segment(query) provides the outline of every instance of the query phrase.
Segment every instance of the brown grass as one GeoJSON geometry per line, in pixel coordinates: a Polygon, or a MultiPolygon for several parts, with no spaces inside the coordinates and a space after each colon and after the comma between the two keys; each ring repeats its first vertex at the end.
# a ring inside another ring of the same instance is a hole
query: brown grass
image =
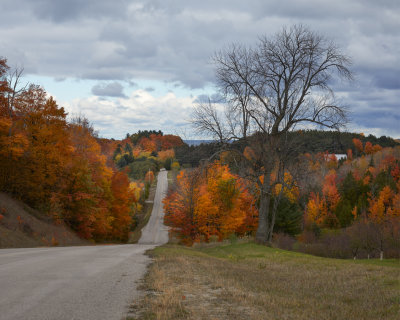
{"type": "Polygon", "coordinates": [[[153,251],[155,261],[151,267],[145,280],[143,288],[147,293],[144,298],[135,305],[135,309],[140,311],[131,319],[341,319],[399,319],[400,305],[400,265],[398,261],[385,262],[388,266],[341,260],[322,258],[259,246],[252,243],[231,245],[217,246],[213,248],[185,248],[177,246],[166,246],[153,251]]]}

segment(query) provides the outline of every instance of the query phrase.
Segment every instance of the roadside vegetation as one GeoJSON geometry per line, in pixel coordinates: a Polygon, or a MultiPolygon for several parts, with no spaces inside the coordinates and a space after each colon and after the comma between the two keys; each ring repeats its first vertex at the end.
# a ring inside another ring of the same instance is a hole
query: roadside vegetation
{"type": "Polygon", "coordinates": [[[129,238],[128,243],[137,243],[142,235],[142,230],[146,225],[150,218],[152,212],[157,184],[157,176],[149,187],[149,194],[147,199],[144,203],[142,208],[133,218],[135,227],[134,225],[133,231],[130,234],[129,238]]]}
{"type": "Polygon", "coordinates": [[[0,191],[7,197],[18,200],[38,213],[39,219],[47,222],[49,228],[55,230],[49,235],[39,229],[39,224],[26,215],[19,214],[9,206],[0,204],[0,227],[7,238],[20,232],[19,241],[3,240],[1,246],[12,246],[55,245],[66,242],[63,232],[56,232],[58,226],[62,225],[67,231],[72,230],[82,239],[97,243],[112,242],[127,242],[138,223],[142,222],[140,217],[134,218],[144,210],[144,222],[148,211],[145,202],[149,195],[155,174],[161,167],[172,168],[180,167],[174,160],[174,147],[184,144],[179,136],[165,135],[160,131],[151,130],[140,131],[121,140],[100,138],[88,120],[80,115],[67,119],[67,112],[39,85],[22,83],[22,70],[10,69],[5,58],[0,57],[0,191]]]}
{"type": "Polygon", "coordinates": [[[154,260],[141,288],[145,291],[145,297],[130,309],[139,311],[128,319],[339,319],[397,319],[400,311],[400,265],[398,260],[374,260],[364,261],[342,260],[318,257],[271,248],[249,242],[231,244],[214,244],[192,248],[172,245],[156,248],[150,252],[154,260]]]}

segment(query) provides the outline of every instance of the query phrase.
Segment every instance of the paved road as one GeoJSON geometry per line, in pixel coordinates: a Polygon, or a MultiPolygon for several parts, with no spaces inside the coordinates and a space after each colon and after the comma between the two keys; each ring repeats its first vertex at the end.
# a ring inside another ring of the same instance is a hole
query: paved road
{"type": "Polygon", "coordinates": [[[136,288],[138,280],[143,277],[150,259],[144,255],[145,251],[168,241],[168,232],[162,223],[163,212],[161,202],[167,188],[167,172],[163,171],[158,174],[158,181],[153,210],[148,226],[144,229],[140,244],[132,245],[113,245],[74,247],[14,249],[0,249],[0,319],[31,319],[50,320],[77,319],[88,320],[95,319],[120,320],[126,314],[128,306],[138,295],[136,288]]]}
{"type": "Polygon", "coordinates": [[[142,231],[142,235],[138,243],[141,244],[148,244],[159,243],[163,244],[168,242],[168,229],[163,224],[163,220],[164,216],[162,200],[167,190],[168,185],[167,178],[167,171],[160,171],[158,177],[158,181],[157,185],[156,194],[153,206],[153,210],[149,221],[142,231]]]}

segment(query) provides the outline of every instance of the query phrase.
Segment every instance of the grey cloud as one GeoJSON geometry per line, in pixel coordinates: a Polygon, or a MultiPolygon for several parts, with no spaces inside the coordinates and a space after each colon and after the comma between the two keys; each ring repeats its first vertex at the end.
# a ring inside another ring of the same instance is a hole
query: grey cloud
{"type": "Polygon", "coordinates": [[[99,18],[111,15],[118,15],[123,16],[126,12],[126,8],[129,1],[121,0],[106,1],[88,0],[83,1],[79,0],[36,0],[34,1],[29,1],[31,8],[37,17],[41,19],[50,20],[56,23],[61,23],[67,21],[90,17],[91,18],[99,18]]]}
{"type": "Polygon", "coordinates": [[[104,83],[93,86],[92,91],[93,94],[98,96],[117,97],[126,97],[124,93],[123,92],[123,87],[120,83],[116,82],[111,82],[113,83],[104,83]]]}
{"type": "Polygon", "coordinates": [[[398,0],[340,0],[336,1],[304,0],[248,0],[210,0],[194,1],[172,0],[118,0],[114,1],[100,0],[34,0],[2,0],[0,15],[0,52],[13,64],[18,63],[23,64],[27,73],[50,76],[55,79],[68,78],[93,79],[107,81],[137,81],[141,79],[165,81],[184,88],[203,88],[214,81],[213,67],[209,62],[209,58],[215,51],[232,42],[254,43],[259,35],[272,34],[285,25],[302,22],[315,30],[332,38],[342,46],[344,52],[352,56],[359,86],[349,86],[345,84],[334,84],[335,88],[347,98],[346,103],[355,108],[365,104],[373,109],[378,103],[368,93],[377,90],[392,90],[392,94],[380,95],[380,105],[386,106],[394,114],[398,111],[392,100],[400,101],[400,35],[400,8],[398,0]],[[361,105],[357,100],[357,96],[366,95],[361,105]]]}
{"type": "Polygon", "coordinates": [[[135,82],[131,80],[128,80],[127,83],[130,87],[135,87],[139,85],[135,82]]]}
{"type": "Polygon", "coordinates": [[[207,102],[216,103],[221,103],[225,100],[224,99],[220,94],[216,93],[215,93],[211,95],[200,94],[202,95],[197,96],[197,98],[193,101],[196,103],[209,103],[207,102]]]}
{"type": "Polygon", "coordinates": [[[152,87],[148,87],[144,89],[146,90],[144,91],[151,92],[155,91],[156,90],[152,87]]]}
{"type": "Polygon", "coordinates": [[[374,77],[374,81],[375,85],[379,88],[392,89],[400,89],[400,68],[399,66],[398,70],[379,70],[375,72],[374,77]]]}

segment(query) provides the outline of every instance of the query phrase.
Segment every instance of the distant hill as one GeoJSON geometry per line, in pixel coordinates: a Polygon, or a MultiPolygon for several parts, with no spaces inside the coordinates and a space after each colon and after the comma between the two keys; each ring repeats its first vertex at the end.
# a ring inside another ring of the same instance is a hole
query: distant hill
{"type": "Polygon", "coordinates": [[[385,136],[377,137],[371,134],[367,136],[362,134],[346,132],[311,130],[301,130],[290,133],[291,137],[296,143],[297,147],[301,153],[306,152],[315,153],[328,151],[329,153],[342,154],[346,154],[348,149],[355,151],[353,141],[354,138],[360,139],[364,145],[367,142],[380,145],[382,147],[391,147],[400,146],[400,143],[392,138],[385,136]]]}
{"type": "Polygon", "coordinates": [[[183,142],[190,146],[197,146],[203,143],[212,143],[216,141],[212,140],[183,140],[183,142]]]}
{"type": "Polygon", "coordinates": [[[45,216],[40,212],[29,207],[20,201],[13,199],[10,195],[0,192],[0,248],[38,247],[39,246],[54,246],[59,245],[63,246],[72,245],[87,245],[90,243],[81,239],[63,223],[56,224],[50,217],[45,216]]]}
{"type": "MultiPolygon", "coordinates": [[[[386,136],[376,137],[372,135],[367,136],[357,133],[331,131],[309,130],[301,130],[289,133],[289,137],[292,141],[298,153],[310,153],[327,152],[335,154],[347,154],[347,150],[351,149],[355,152],[353,140],[355,138],[360,139],[364,145],[367,141],[374,145],[378,144],[382,147],[391,147],[400,146],[400,141],[394,139],[386,136]]],[[[181,165],[194,167],[198,166],[200,159],[206,159],[215,154],[221,147],[219,143],[213,140],[182,140],[187,144],[175,148],[176,158],[181,165]]],[[[245,145],[239,142],[233,142],[231,146],[238,149],[243,149],[245,145]]]]}

